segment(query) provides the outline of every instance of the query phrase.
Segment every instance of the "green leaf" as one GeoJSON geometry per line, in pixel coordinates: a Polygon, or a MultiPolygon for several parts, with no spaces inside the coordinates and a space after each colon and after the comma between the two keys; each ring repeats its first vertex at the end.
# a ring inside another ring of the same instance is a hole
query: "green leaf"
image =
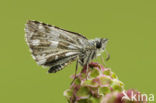
{"type": "Polygon", "coordinates": [[[90,94],[89,89],[86,87],[79,87],[81,88],[77,91],[76,95],[77,93],[77,96],[82,97],[88,97],[90,94]]]}
{"type": "Polygon", "coordinates": [[[110,75],[111,74],[111,70],[109,69],[107,69],[103,71],[103,74],[106,75],[110,75]]]}
{"type": "Polygon", "coordinates": [[[108,87],[100,87],[99,89],[99,93],[103,95],[104,95],[111,92],[110,88],[108,87]]]}
{"type": "Polygon", "coordinates": [[[76,78],[74,82],[77,86],[78,85],[81,83],[81,80],[78,78],[76,78]]]}
{"type": "Polygon", "coordinates": [[[102,85],[104,85],[109,84],[109,86],[112,82],[111,78],[104,76],[103,76],[99,78],[102,85]]]}
{"type": "Polygon", "coordinates": [[[92,97],[91,98],[90,96],[89,101],[88,103],[100,103],[100,98],[92,97]]]}
{"type": "Polygon", "coordinates": [[[111,77],[115,79],[118,79],[117,75],[114,73],[112,73],[111,77]]]}
{"type": "Polygon", "coordinates": [[[93,78],[97,77],[99,75],[99,71],[97,69],[93,69],[90,74],[90,77],[93,78]]]}
{"type": "Polygon", "coordinates": [[[88,103],[88,99],[81,99],[76,102],[78,103],[88,103]]]}
{"type": "Polygon", "coordinates": [[[123,89],[120,85],[114,84],[113,83],[112,87],[114,91],[122,91],[123,89]]]}
{"type": "Polygon", "coordinates": [[[64,91],[64,96],[69,100],[72,95],[73,95],[73,91],[70,89],[66,89],[68,90],[64,91]]]}

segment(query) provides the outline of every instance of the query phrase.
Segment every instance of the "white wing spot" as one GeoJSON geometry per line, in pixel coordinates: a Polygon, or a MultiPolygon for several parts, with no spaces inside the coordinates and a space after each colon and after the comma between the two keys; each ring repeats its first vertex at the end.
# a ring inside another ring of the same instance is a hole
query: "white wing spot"
{"type": "Polygon", "coordinates": [[[45,63],[46,61],[46,59],[41,59],[43,60],[40,60],[36,63],[40,65],[41,65],[45,63]]]}
{"type": "Polygon", "coordinates": [[[38,60],[45,59],[45,54],[41,54],[43,55],[37,55],[36,57],[38,60]]]}
{"type": "Polygon", "coordinates": [[[41,29],[43,29],[43,27],[41,23],[38,28],[41,29]]]}
{"type": "Polygon", "coordinates": [[[56,48],[57,48],[59,42],[55,41],[50,41],[51,43],[51,47],[56,48]]]}
{"type": "Polygon", "coordinates": [[[36,59],[36,58],[33,54],[32,57],[35,61],[36,59]]]}
{"type": "Polygon", "coordinates": [[[68,48],[74,49],[78,49],[74,46],[72,45],[69,45],[68,48]]]}
{"type": "Polygon", "coordinates": [[[32,41],[32,45],[37,46],[40,44],[40,40],[32,40],[31,43],[32,41]]]}
{"type": "Polygon", "coordinates": [[[53,27],[50,27],[51,31],[50,30],[50,35],[51,33],[54,38],[58,38],[60,35],[61,34],[57,31],[59,30],[53,27]]]}
{"type": "Polygon", "coordinates": [[[55,58],[56,61],[58,59],[58,55],[56,55],[55,58]]]}
{"type": "Polygon", "coordinates": [[[70,53],[66,53],[65,56],[69,56],[79,53],[77,52],[68,52],[70,53]]]}
{"type": "Polygon", "coordinates": [[[36,58],[37,64],[41,65],[45,63],[46,61],[45,54],[41,55],[36,56],[36,58]]]}

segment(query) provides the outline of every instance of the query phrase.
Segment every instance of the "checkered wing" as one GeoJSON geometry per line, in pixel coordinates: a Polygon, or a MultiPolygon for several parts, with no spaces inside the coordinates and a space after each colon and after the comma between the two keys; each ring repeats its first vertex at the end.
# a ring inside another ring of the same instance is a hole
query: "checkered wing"
{"type": "Polygon", "coordinates": [[[55,26],[47,25],[49,24],[42,23],[35,21],[28,21],[26,25],[25,31],[26,33],[26,40],[29,47],[31,51],[33,57],[36,62],[40,65],[52,67],[49,70],[50,73],[55,72],[62,69],[63,67],[71,62],[76,59],[79,54],[80,54],[80,50],[84,48],[84,44],[88,44],[88,42],[87,38],[77,33],[72,32],[59,28],[55,26]]]}

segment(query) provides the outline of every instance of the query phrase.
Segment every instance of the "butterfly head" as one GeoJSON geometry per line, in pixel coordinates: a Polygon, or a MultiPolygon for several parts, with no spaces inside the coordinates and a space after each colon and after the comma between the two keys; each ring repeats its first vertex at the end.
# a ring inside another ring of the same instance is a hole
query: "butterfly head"
{"type": "Polygon", "coordinates": [[[106,47],[106,45],[108,41],[108,39],[104,38],[97,38],[96,41],[96,48],[101,52],[103,52],[106,47]]]}

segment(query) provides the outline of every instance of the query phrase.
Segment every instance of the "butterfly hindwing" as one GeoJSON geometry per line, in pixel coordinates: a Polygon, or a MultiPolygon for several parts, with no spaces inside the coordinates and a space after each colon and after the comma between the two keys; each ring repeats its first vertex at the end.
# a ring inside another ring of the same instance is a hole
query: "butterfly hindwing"
{"type": "Polygon", "coordinates": [[[54,60],[52,64],[54,65],[52,66],[51,67],[48,71],[50,73],[54,73],[61,70],[66,66],[76,59],[77,59],[77,56],[72,56],[70,57],[66,57],[62,58],[58,61],[55,62],[54,60]]]}

